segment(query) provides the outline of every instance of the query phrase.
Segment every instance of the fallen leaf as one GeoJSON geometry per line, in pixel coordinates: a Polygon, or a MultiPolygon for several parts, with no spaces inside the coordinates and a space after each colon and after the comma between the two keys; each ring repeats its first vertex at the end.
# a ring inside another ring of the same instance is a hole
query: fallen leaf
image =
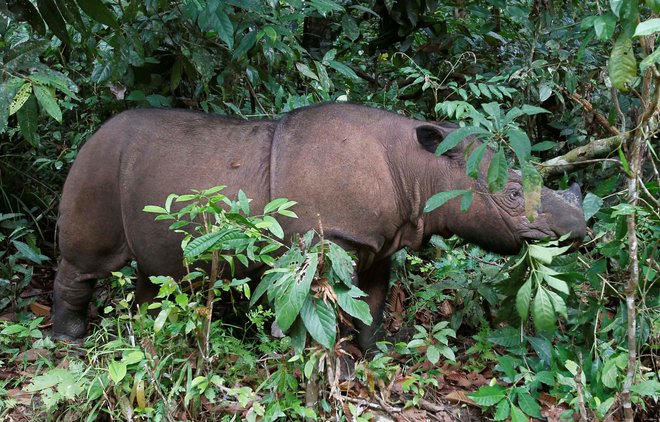
{"type": "Polygon", "coordinates": [[[16,361],[21,362],[34,362],[40,357],[47,357],[52,354],[49,350],[42,348],[34,348],[27,351],[21,353],[16,357],[16,361]]]}
{"type": "Polygon", "coordinates": [[[35,316],[40,317],[50,317],[51,312],[51,308],[48,306],[41,304],[37,302],[32,302],[30,305],[30,309],[35,316]]]}
{"type": "Polygon", "coordinates": [[[429,420],[429,418],[426,411],[424,410],[413,408],[409,408],[404,410],[399,414],[394,414],[396,422],[402,422],[406,421],[413,422],[425,422],[429,420]]]}
{"type": "Polygon", "coordinates": [[[7,396],[17,401],[19,405],[29,406],[32,401],[32,394],[24,391],[21,389],[8,389],[7,392],[7,396]]]}
{"type": "Polygon", "coordinates": [[[455,390],[445,395],[444,398],[446,400],[455,403],[461,403],[468,404],[473,406],[477,406],[475,402],[467,396],[465,392],[459,390],[455,390]]]}

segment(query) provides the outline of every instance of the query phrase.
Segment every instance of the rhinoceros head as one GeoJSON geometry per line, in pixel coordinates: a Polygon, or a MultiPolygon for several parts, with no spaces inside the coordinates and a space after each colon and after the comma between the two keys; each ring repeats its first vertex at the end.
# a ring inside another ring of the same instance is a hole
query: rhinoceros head
{"type": "MultiPolygon", "coordinates": [[[[586,233],[586,226],[583,215],[582,198],[579,186],[574,183],[569,189],[557,191],[543,187],[539,204],[536,210],[534,218],[528,218],[526,211],[520,172],[510,170],[505,188],[501,192],[490,193],[485,179],[492,154],[488,148],[483,157],[478,178],[474,179],[467,177],[465,171],[466,159],[471,151],[482,142],[473,137],[468,137],[460,142],[457,146],[440,157],[441,167],[450,169],[440,190],[469,189],[474,192],[472,204],[466,213],[460,210],[460,200],[456,199],[428,214],[428,221],[432,227],[440,227],[433,219],[442,219],[439,232],[444,230],[457,235],[492,252],[509,255],[519,252],[525,240],[555,239],[568,234],[567,241],[575,245],[582,241],[586,233]]],[[[449,133],[454,130],[456,126],[426,125],[417,129],[418,142],[429,151],[434,151],[438,144],[449,133]]]]}

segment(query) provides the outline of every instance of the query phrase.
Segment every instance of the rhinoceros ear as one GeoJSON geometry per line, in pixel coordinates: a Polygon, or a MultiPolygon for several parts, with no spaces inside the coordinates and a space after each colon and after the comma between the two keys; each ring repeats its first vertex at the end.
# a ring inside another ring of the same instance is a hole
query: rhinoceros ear
{"type": "Polygon", "coordinates": [[[446,134],[440,127],[433,125],[423,125],[416,128],[416,133],[418,142],[429,152],[434,153],[440,143],[444,138],[446,134]]]}

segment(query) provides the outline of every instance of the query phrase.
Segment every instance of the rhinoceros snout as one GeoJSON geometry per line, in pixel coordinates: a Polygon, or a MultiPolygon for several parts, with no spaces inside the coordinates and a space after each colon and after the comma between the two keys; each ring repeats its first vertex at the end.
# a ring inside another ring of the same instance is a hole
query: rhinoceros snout
{"type": "Polygon", "coordinates": [[[573,183],[567,190],[555,191],[555,195],[549,194],[542,199],[542,207],[544,212],[548,213],[552,216],[551,227],[557,236],[560,237],[570,233],[569,237],[565,240],[564,244],[571,244],[573,249],[577,248],[584,238],[587,232],[587,228],[582,207],[582,196],[580,187],[577,183],[573,183]]]}

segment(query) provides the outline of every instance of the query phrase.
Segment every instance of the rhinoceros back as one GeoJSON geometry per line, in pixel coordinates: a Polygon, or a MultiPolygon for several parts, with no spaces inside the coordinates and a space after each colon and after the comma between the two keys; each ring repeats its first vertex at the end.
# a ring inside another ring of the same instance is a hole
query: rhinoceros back
{"type": "Polygon", "coordinates": [[[148,274],[181,274],[180,237],[167,229],[168,222],[153,222],[154,215],[142,211],[145,205],[163,205],[169,193],[188,193],[192,189],[203,189],[218,185],[227,185],[225,193],[234,197],[240,188],[253,200],[250,207],[258,213],[269,199],[269,172],[271,139],[276,122],[268,121],[249,122],[200,113],[177,110],[140,109],[122,113],[103,125],[82,148],[65,183],[60,209],[59,229],[62,257],[82,268],[99,271],[99,262],[106,262],[109,268],[111,261],[136,258],[142,270],[148,274]]]}

